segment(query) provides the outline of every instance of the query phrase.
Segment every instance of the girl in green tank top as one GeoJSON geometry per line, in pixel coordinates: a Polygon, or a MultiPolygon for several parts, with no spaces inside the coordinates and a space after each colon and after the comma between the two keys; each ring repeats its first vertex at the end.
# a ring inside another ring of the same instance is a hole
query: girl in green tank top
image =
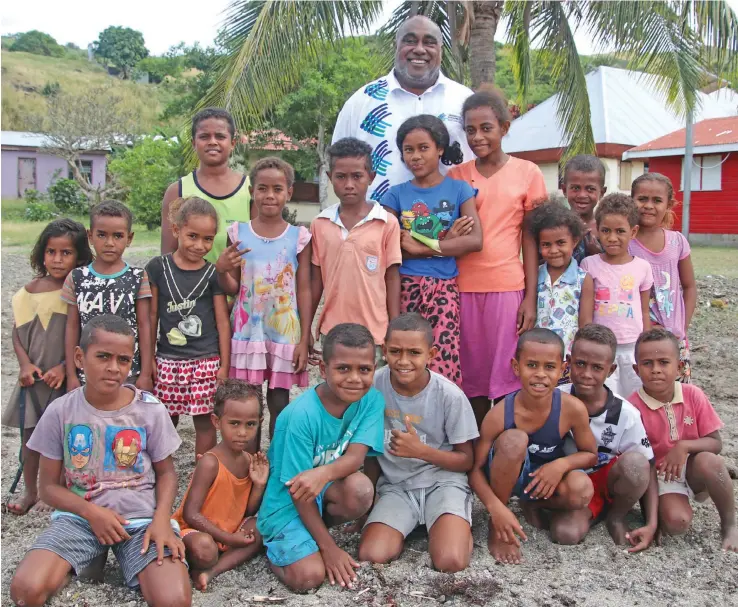
{"type": "Polygon", "coordinates": [[[248,177],[231,169],[228,165],[229,157],[236,144],[235,124],[229,112],[219,108],[208,108],[195,115],[192,122],[192,142],[199,159],[199,168],[169,186],[165,194],[162,206],[162,228],[161,249],[162,255],[176,250],[177,242],[172,233],[168,215],[169,203],[176,198],[194,196],[207,200],[216,208],[219,220],[218,228],[213,247],[205,259],[215,264],[226,246],[227,229],[234,221],[247,222],[251,219],[251,210],[248,177]]]}

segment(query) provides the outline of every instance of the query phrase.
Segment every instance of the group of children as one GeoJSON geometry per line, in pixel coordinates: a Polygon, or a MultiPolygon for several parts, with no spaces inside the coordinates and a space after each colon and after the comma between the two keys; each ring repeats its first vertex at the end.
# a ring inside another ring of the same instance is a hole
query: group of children
{"type": "Polygon", "coordinates": [[[256,555],[264,545],[273,573],[292,590],[308,590],[324,582],[352,587],[359,562],[337,545],[327,528],[353,520],[361,531],[358,560],[385,563],[400,557],[407,534],[424,524],[434,567],[451,572],[467,568],[472,553],[471,514],[474,494],[489,512],[489,551],[499,562],[518,563],[525,532],[507,502],[515,494],[527,520],[561,543],[575,544],[602,518],[616,543],[630,543],[632,552],[647,548],[657,533],[682,534],[691,522],[690,496],[710,495],[720,512],[723,549],[738,550],[732,486],[720,457],[720,421],[704,394],[690,383],[687,331],[697,299],[688,241],[668,228],[675,196],[668,178],[648,173],[634,181],[632,195],[604,194],[605,168],[594,156],[576,156],[564,168],[563,189],[570,207],[546,199],[542,175],[534,164],[505,155],[500,144],[511,123],[505,100],[487,89],[469,97],[463,107],[464,132],[477,158],[464,164],[441,119],[426,114],[411,118],[397,131],[397,149],[415,178],[390,189],[380,202],[365,199],[374,175],[371,147],[355,139],[342,139],[329,148],[329,177],[340,203],[321,212],[309,229],[288,224],[282,213],[293,192],[294,170],[278,157],[256,161],[247,179],[226,167],[236,128],[227,111],[209,109],[194,117],[192,135],[201,168],[167,190],[162,253],[143,268],[131,268],[122,258],[133,237],[131,212],[119,202],[102,202],[91,210],[90,229],[65,218],[46,227],[31,257],[36,278],[13,297],[13,342],[21,367],[18,385],[2,421],[23,428],[25,495],[9,509],[55,508],[51,525],[37,540],[12,578],[11,595],[18,605],[42,605],[73,572],[95,574],[111,546],[130,586],[139,586],[149,605],[190,605],[191,593],[185,561],[197,589],[256,555]],[[172,455],[181,444],[175,428],[180,414],[194,417],[196,468],[181,505],[172,516],[177,487],[172,455]],[[288,403],[291,387],[307,388],[309,361],[318,364],[323,382],[288,403]],[[271,442],[267,456],[259,451],[264,381],[271,442]],[[630,531],[624,517],[639,499],[646,523],[630,531]]]}

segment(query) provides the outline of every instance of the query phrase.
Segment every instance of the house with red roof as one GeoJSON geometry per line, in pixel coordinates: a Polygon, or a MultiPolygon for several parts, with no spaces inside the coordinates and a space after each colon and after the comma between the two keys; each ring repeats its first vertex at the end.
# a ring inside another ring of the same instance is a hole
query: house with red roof
{"type": "MultiPolygon", "coordinates": [[[[697,242],[738,242],[738,116],[734,116],[706,119],[693,124],[693,159],[691,168],[690,235],[697,242]]],[[[686,129],[682,128],[635,147],[623,153],[622,161],[643,162],[646,171],[662,173],[671,180],[675,191],[675,196],[681,203],[683,196],[683,168],[685,156],[686,129]]],[[[682,208],[680,203],[675,209],[677,217],[674,229],[681,230],[682,208]]]]}

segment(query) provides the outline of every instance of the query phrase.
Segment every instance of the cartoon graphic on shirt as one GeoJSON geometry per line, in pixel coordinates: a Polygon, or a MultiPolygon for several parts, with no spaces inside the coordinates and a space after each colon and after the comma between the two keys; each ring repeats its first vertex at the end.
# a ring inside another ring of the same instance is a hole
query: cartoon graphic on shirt
{"type": "Polygon", "coordinates": [[[438,207],[433,208],[434,214],[438,217],[445,230],[448,230],[453,222],[453,213],[456,207],[447,200],[441,200],[438,207]]]}
{"type": "Polygon", "coordinates": [[[139,474],[143,472],[143,462],[140,454],[146,447],[146,429],[115,426],[106,426],[105,431],[105,449],[104,468],[105,472],[115,472],[130,471],[139,474]]]}
{"type": "Polygon", "coordinates": [[[634,319],[633,305],[636,300],[635,279],[631,274],[622,275],[616,290],[614,299],[610,288],[603,286],[598,286],[595,290],[595,312],[602,316],[615,316],[630,319],[634,319]]]}
{"type": "Polygon", "coordinates": [[[418,234],[429,237],[434,239],[438,239],[440,234],[443,230],[443,226],[439,218],[435,215],[429,215],[425,216],[420,216],[415,219],[411,228],[418,234]]]}
{"type": "Polygon", "coordinates": [[[620,301],[633,301],[634,297],[633,291],[635,282],[634,277],[630,275],[626,275],[621,278],[620,283],[620,291],[619,295],[620,301]]]}
{"type": "Polygon", "coordinates": [[[411,210],[406,210],[401,212],[401,222],[403,229],[407,230],[411,230],[413,221],[414,221],[416,214],[411,210]]]}
{"type": "Polygon", "coordinates": [[[276,296],[276,302],[273,312],[268,321],[268,325],[280,334],[287,338],[287,343],[297,344],[300,340],[301,332],[299,318],[292,305],[292,299],[294,296],[294,271],[291,263],[287,263],[285,267],[280,271],[275,280],[274,288],[274,292],[276,296]]]}
{"type": "Polygon", "coordinates": [[[664,283],[659,287],[655,287],[655,292],[656,306],[662,313],[665,318],[670,318],[674,309],[675,291],[671,289],[670,281],[670,274],[662,270],[661,273],[664,278],[664,283]]]}
{"type": "Polygon", "coordinates": [[[89,461],[92,453],[93,443],[93,436],[92,431],[87,425],[75,425],[68,431],[67,438],[67,447],[72,464],[75,469],[80,469],[85,467],[89,461]]]}

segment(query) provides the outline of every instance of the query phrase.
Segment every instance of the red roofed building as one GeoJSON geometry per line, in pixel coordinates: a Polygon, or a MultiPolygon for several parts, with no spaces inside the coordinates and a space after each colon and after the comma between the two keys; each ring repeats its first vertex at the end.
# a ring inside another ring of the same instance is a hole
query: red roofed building
{"type": "MultiPolygon", "coordinates": [[[[692,190],[690,208],[690,235],[697,235],[696,240],[711,240],[710,235],[725,235],[727,240],[738,241],[738,115],[704,120],[693,124],[693,159],[691,183],[692,190]]],[[[682,181],[686,137],[684,128],[628,150],[623,155],[623,160],[639,160],[647,164],[647,171],[662,173],[672,181],[675,191],[675,196],[681,203],[683,186],[682,181]]],[[[677,219],[674,229],[681,229],[681,204],[675,208],[677,219]]]]}

